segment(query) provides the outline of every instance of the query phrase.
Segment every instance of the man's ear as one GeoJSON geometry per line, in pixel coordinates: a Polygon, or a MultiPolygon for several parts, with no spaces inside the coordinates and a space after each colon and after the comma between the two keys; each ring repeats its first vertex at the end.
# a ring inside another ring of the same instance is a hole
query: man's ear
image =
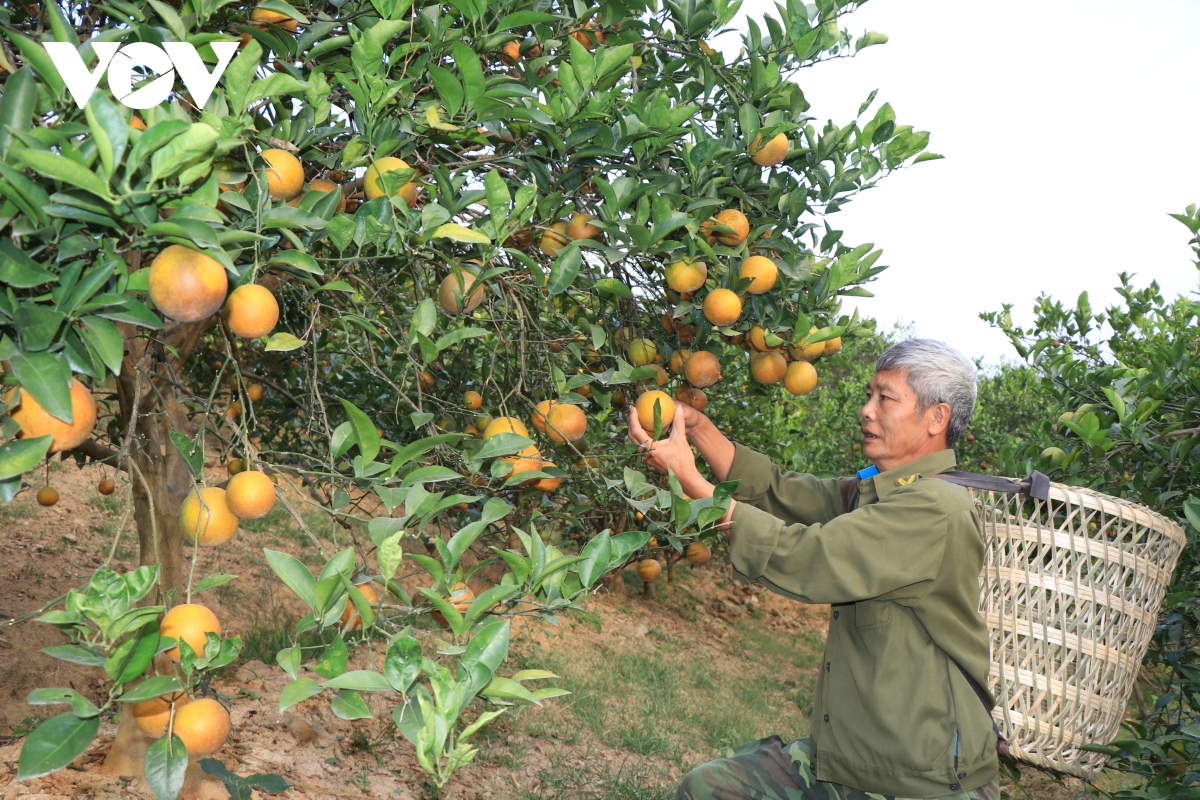
{"type": "Polygon", "coordinates": [[[935,405],[928,410],[930,412],[927,424],[927,432],[932,437],[937,437],[946,433],[951,419],[952,410],[949,404],[943,402],[935,405]]]}

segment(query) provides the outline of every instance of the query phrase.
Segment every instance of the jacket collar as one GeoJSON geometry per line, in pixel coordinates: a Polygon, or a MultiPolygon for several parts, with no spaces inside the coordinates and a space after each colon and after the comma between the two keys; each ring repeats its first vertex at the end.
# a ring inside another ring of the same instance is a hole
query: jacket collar
{"type": "Polygon", "coordinates": [[[955,453],[952,449],[944,449],[913,460],[885,472],[880,473],[867,480],[873,481],[876,494],[879,499],[883,499],[899,487],[912,484],[917,476],[929,476],[952,470],[957,464],[955,453]]]}

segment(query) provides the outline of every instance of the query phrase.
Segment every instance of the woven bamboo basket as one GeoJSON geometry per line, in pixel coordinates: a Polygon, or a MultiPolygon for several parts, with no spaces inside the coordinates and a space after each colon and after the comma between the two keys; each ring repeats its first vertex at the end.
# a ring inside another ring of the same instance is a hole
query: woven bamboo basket
{"type": "Polygon", "coordinates": [[[985,566],[981,575],[981,607],[991,635],[990,689],[998,702],[993,714],[1015,758],[1091,780],[1105,767],[1105,755],[1080,749],[1085,744],[1109,745],[1115,738],[1152,634],[1167,585],[1187,539],[1179,525],[1142,506],[1085,489],[1051,483],[1046,501],[1019,494],[973,489],[986,542],[985,566]]]}

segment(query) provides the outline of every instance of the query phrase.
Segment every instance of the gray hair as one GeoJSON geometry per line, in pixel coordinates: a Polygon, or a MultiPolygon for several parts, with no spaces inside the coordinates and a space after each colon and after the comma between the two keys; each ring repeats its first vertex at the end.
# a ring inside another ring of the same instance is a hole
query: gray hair
{"type": "Polygon", "coordinates": [[[945,402],[951,407],[951,417],[946,433],[947,447],[953,447],[966,428],[972,416],[976,398],[976,369],[973,363],[957,350],[938,340],[914,338],[902,341],[888,348],[878,359],[876,371],[907,371],[906,379],[909,386],[917,395],[917,411],[918,417],[935,404],[945,402]]]}

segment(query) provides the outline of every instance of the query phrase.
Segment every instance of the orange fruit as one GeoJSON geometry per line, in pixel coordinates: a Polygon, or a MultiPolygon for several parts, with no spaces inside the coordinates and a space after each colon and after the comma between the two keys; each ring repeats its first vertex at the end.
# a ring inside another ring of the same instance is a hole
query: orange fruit
{"type": "Polygon", "coordinates": [[[257,519],[266,515],[273,508],[276,498],[275,486],[267,475],[262,472],[252,471],[244,471],[231,478],[226,487],[226,504],[230,512],[240,519],[257,519]]]}
{"type": "Polygon", "coordinates": [[[178,693],[144,701],[133,703],[130,710],[137,725],[146,735],[156,739],[165,735],[171,717],[171,701],[174,701],[176,713],[185,705],[192,701],[186,694],[178,693]]]}
{"type": "Polygon", "coordinates": [[[269,23],[274,24],[285,30],[293,32],[297,29],[297,21],[283,13],[266,9],[262,9],[256,8],[250,13],[250,22],[269,23]]]}
{"type": "Polygon", "coordinates": [[[763,352],[779,349],[779,345],[772,346],[767,343],[766,338],[767,331],[759,325],[755,325],[747,334],[746,339],[751,347],[756,351],[763,352]]]}
{"type": "Polygon", "coordinates": [[[101,479],[98,485],[97,489],[100,494],[106,496],[110,495],[114,492],[116,487],[114,482],[110,479],[101,479]]]}
{"type": "Polygon", "coordinates": [[[628,355],[633,366],[638,367],[647,365],[655,361],[658,354],[657,347],[653,341],[646,339],[634,339],[630,344],[628,348],[628,355]]]}
{"type": "Polygon", "coordinates": [[[482,302],[485,296],[485,284],[477,283],[479,275],[463,267],[457,274],[452,270],[440,283],[438,296],[441,307],[448,315],[455,315],[473,312],[482,302]]]}
{"type": "Polygon", "coordinates": [[[584,437],[587,427],[587,416],[579,406],[561,403],[556,405],[550,410],[547,420],[545,433],[555,442],[576,441],[584,437]]]}
{"type": "Polygon", "coordinates": [[[242,415],[242,407],[240,401],[234,401],[226,410],[226,415],[231,419],[236,419],[242,415]]]}
{"type": "Polygon", "coordinates": [[[675,414],[675,401],[663,391],[652,390],[644,393],[639,397],[635,405],[640,423],[644,430],[653,435],[655,424],[655,407],[657,403],[661,425],[661,430],[664,435],[671,427],[675,414]]]}
{"type": "MultiPolygon", "coordinates": [[[[65,422],[47,412],[27,390],[21,389],[19,405],[10,412],[10,416],[20,427],[20,438],[35,438],[47,435],[53,436],[48,452],[52,454],[77,447],[90,437],[97,417],[97,405],[90,391],[77,378],[72,378],[69,391],[71,403],[72,423],[65,422]]],[[[5,395],[5,402],[10,403],[18,388],[12,388],[5,395]]]]}
{"type": "Polygon", "coordinates": [[[713,220],[707,221],[701,225],[701,229],[709,239],[711,245],[715,241],[730,247],[740,245],[747,238],[749,231],[748,220],[741,211],[734,209],[727,209],[718,213],[713,220]],[[716,232],[712,230],[716,224],[730,228],[733,233],[716,232]]]}
{"type": "Polygon", "coordinates": [[[227,469],[230,475],[233,476],[246,470],[246,462],[242,459],[236,458],[229,461],[227,465],[227,469]]]}
{"type": "MultiPolygon", "coordinates": [[[[506,481],[519,474],[528,471],[540,470],[542,463],[541,455],[536,446],[531,445],[525,448],[518,454],[514,456],[507,456],[500,459],[511,464],[512,468],[508,475],[504,477],[506,481]]],[[[517,485],[525,485],[536,482],[537,478],[523,481],[517,485]]]]}
{"type": "Polygon", "coordinates": [[[732,291],[725,288],[718,288],[709,293],[704,300],[703,309],[704,315],[709,322],[718,327],[724,327],[734,324],[740,316],[742,311],[742,300],[732,291]]]}
{"type": "MultiPolygon", "coordinates": [[[[374,160],[364,175],[364,193],[369,201],[385,195],[385,188],[379,177],[385,173],[403,169],[409,169],[409,164],[402,159],[396,157],[388,156],[374,160]]],[[[411,209],[416,203],[418,186],[414,181],[409,181],[401,186],[397,194],[411,209]]]]}
{"type": "Polygon", "coordinates": [[[674,350],[674,352],[668,362],[668,366],[672,373],[679,376],[683,375],[684,364],[691,355],[691,351],[686,349],[674,350]]]}
{"type": "Polygon", "coordinates": [[[599,22],[595,20],[589,20],[583,27],[575,31],[571,34],[574,39],[588,49],[592,49],[598,44],[602,45],[606,44],[606,36],[602,30],[599,22]]]}
{"type": "Polygon", "coordinates": [[[703,412],[707,405],[707,399],[705,394],[702,390],[687,386],[682,386],[676,390],[676,400],[690,406],[695,410],[703,412]]]}
{"type": "Polygon", "coordinates": [[[265,391],[261,385],[255,384],[248,384],[246,391],[248,399],[253,402],[261,401],[265,395],[265,391]]]}
{"type": "Polygon", "coordinates": [[[509,65],[515,65],[520,59],[520,43],[516,41],[510,41],[502,46],[499,52],[499,56],[502,61],[509,65]]]}
{"type": "Polygon", "coordinates": [[[481,408],[482,404],[482,397],[478,392],[471,390],[464,393],[463,403],[466,408],[470,410],[477,410],[481,408]]]}
{"type": "Polygon", "coordinates": [[[817,384],[817,373],[814,366],[806,361],[794,361],[788,365],[784,379],[784,386],[791,393],[795,395],[802,395],[811,392],[817,384]]]}
{"type": "MultiPolygon", "coordinates": [[[[819,342],[811,344],[807,344],[807,339],[803,339],[798,342],[789,348],[789,353],[792,359],[800,361],[812,361],[818,358],[824,354],[825,348],[824,342],[819,342]]],[[[813,325],[810,330],[810,334],[814,333],[819,329],[813,325]]]]}
{"type": "Polygon", "coordinates": [[[228,278],[224,267],[209,255],[185,246],[176,244],[167,247],[156,256],[150,267],[148,278],[149,296],[155,307],[170,319],[180,322],[195,322],[209,317],[220,308],[225,299],[228,288],[228,278]]]}
{"type": "MultiPolygon", "coordinates": [[[[455,609],[461,614],[466,612],[469,608],[471,603],[475,598],[474,594],[466,584],[462,582],[458,582],[451,590],[449,600],[455,609]]],[[[432,612],[432,617],[438,622],[443,625],[448,625],[445,616],[439,611],[436,610],[432,612]]]]}
{"type": "Polygon", "coordinates": [[[37,492],[36,497],[38,503],[44,507],[49,507],[55,505],[59,499],[59,494],[57,490],[50,486],[44,486],[37,492]]]}
{"type": "MultiPolygon", "coordinates": [[[[362,618],[352,600],[347,595],[347,604],[340,618],[340,623],[344,631],[353,631],[362,629],[362,618]]],[[[379,597],[372,582],[355,586],[371,604],[378,603],[379,597]]]]}
{"type": "Polygon", "coordinates": [[[842,341],[841,337],[835,337],[825,341],[824,344],[823,355],[831,355],[837,353],[842,348],[842,341]]]}
{"type": "MultiPolygon", "coordinates": [[[[537,491],[544,492],[550,492],[556,490],[561,484],[563,479],[560,477],[547,477],[538,479],[532,483],[532,488],[537,491]]],[[[543,461],[539,469],[544,470],[548,467],[556,467],[555,463],[550,461],[543,461]]]]}
{"type": "Polygon", "coordinates": [[[418,376],[418,383],[421,390],[426,392],[431,391],[436,387],[436,381],[433,375],[427,371],[421,371],[418,376]]]}
{"type": "Polygon", "coordinates": [[[192,542],[204,546],[218,546],[231,540],[237,531],[239,520],[229,509],[226,500],[226,491],[218,487],[207,487],[199,491],[193,490],[183,502],[180,513],[180,524],[183,535],[192,542]]]}
{"type": "MultiPolygon", "coordinates": [[[[219,635],[221,631],[220,622],[214,613],[206,606],[194,603],[176,605],[166,613],[159,625],[160,636],[173,638],[177,641],[187,642],[196,654],[202,654],[207,640],[206,634],[210,632],[219,635]]],[[[172,661],[180,660],[180,648],[176,646],[164,652],[172,661]]]]}
{"type": "Polygon", "coordinates": [[[739,269],[739,278],[751,278],[751,285],[745,290],[750,294],[763,294],[775,286],[778,276],[778,268],[772,260],[764,256],[754,255],[744,260],[739,269]]]}
{"type": "Polygon", "coordinates": [[[710,352],[701,350],[693,354],[684,365],[684,377],[694,388],[705,388],[714,384],[721,379],[719,359],[710,352]]]}
{"type": "Polygon", "coordinates": [[[263,160],[268,163],[267,176],[268,193],[273,201],[286,201],[298,196],[304,184],[304,169],[299,159],[293,153],[277,148],[269,148],[260,154],[263,160]]]}
{"type": "Polygon", "coordinates": [[[597,237],[601,233],[601,229],[589,222],[596,217],[586,213],[574,212],[567,226],[566,233],[572,240],[592,239],[597,237]]]}
{"type": "Polygon", "coordinates": [[[547,256],[556,257],[569,241],[567,221],[559,220],[549,226],[550,230],[543,231],[539,245],[540,250],[547,256]]]}
{"type": "Polygon", "coordinates": [[[748,149],[753,161],[758,165],[769,167],[777,165],[785,159],[788,151],[789,141],[786,135],[782,133],[778,134],[764,144],[761,143],[762,136],[760,132],[755,137],[748,149]]]}
{"type": "Polygon", "coordinates": [[[711,550],[705,543],[696,541],[690,544],[685,551],[685,558],[691,563],[699,565],[706,563],[711,559],[711,550]]]}
{"type": "Polygon", "coordinates": [[[651,559],[644,559],[639,563],[636,571],[639,578],[648,583],[654,582],[662,573],[662,568],[658,561],[651,559]]]}
{"type": "Polygon", "coordinates": [[[145,121],[135,112],[130,119],[129,126],[139,130],[146,130],[147,128],[145,121]]]}
{"type": "Polygon", "coordinates": [[[542,433],[546,433],[547,419],[553,406],[557,403],[549,399],[537,403],[535,410],[532,416],[532,423],[535,429],[542,433]]]}
{"type": "Polygon", "coordinates": [[[656,363],[649,365],[655,372],[654,378],[645,379],[641,382],[648,384],[652,382],[660,388],[665,387],[669,381],[669,377],[665,369],[656,363]]]}
{"type": "Polygon", "coordinates": [[[175,716],[174,731],[184,743],[189,756],[213,754],[225,744],[231,731],[231,722],[228,712],[220,703],[211,698],[203,698],[193,701],[177,709],[175,716]]]}
{"type": "Polygon", "coordinates": [[[524,437],[529,438],[529,432],[525,425],[518,419],[514,417],[497,417],[490,422],[483,430],[483,438],[487,439],[500,433],[516,433],[524,437]]]}
{"type": "Polygon", "coordinates": [[[267,288],[257,284],[246,284],[237,288],[230,294],[223,313],[224,317],[232,332],[244,338],[259,338],[269,335],[276,325],[279,317],[279,306],[273,294],[267,288]]]}
{"type": "Polygon", "coordinates": [[[706,263],[687,257],[667,264],[665,268],[665,276],[668,286],[673,290],[681,293],[694,291],[702,287],[707,278],[708,271],[706,263]]]}
{"type": "Polygon", "coordinates": [[[769,385],[777,383],[784,378],[787,368],[787,361],[783,355],[777,351],[770,351],[755,354],[751,359],[751,371],[753,376],[758,382],[769,385]]]}
{"type": "Polygon", "coordinates": [[[346,211],[347,201],[346,196],[342,193],[341,188],[338,184],[325,178],[317,178],[309,182],[309,187],[310,191],[317,191],[326,193],[333,192],[337,192],[339,197],[335,212],[340,213],[346,211]]]}

